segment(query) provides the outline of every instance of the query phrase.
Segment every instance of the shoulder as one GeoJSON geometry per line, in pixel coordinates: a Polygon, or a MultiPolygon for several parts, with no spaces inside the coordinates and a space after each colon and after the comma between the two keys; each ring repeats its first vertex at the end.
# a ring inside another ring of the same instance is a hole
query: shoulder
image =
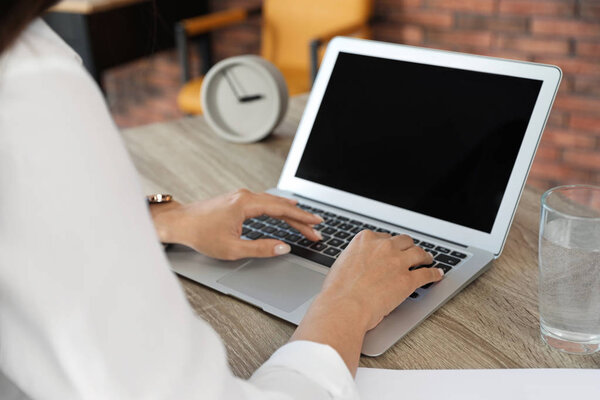
{"type": "Polygon", "coordinates": [[[70,70],[77,74],[84,72],[80,58],[43,20],[38,18],[31,23],[21,34],[15,42],[5,53],[0,56],[0,80],[8,80],[20,75],[25,75],[50,70],[70,70]]]}

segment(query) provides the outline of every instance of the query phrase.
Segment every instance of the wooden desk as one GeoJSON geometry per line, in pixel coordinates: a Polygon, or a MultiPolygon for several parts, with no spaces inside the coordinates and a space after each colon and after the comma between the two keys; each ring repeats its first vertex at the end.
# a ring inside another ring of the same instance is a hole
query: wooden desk
{"type": "MultiPolygon", "coordinates": [[[[528,187],[522,197],[504,252],[491,269],[450,301],[383,355],[376,358],[362,357],[361,366],[400,369],[512,368],[596,368],[600,367],[600,353],[590,356],[567,355],[548,348],[540,339],[537,303],[537,250],[540,194],[528,187]]],[[[259,144],[241,145],[224,142],[213,134],[202,117],[192,117],[166,123],[125,130],[123,136],[143,180],[143,188],[147,193],[162,192],[172,193],[184,202],[203,199],[241,187],[261,191],[275,187],[306,100],[302,97],[292,99],[288,115],[275,134],[259,144]]],[[[185,279],[180,279],[188,298],[197,313],[214,327],[225,341],[232,369],[236,375],[247,378],[279,347],[285,344],[294,330],[294,326],[269,315],[251,306],[185,279]]]]}

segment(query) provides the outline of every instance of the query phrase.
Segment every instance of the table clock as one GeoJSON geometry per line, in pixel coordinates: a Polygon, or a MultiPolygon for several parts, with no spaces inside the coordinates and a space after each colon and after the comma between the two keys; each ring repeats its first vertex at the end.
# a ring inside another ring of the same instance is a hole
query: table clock
{"type": "Polygon", "coordinates": [[[206,119],[211,128],[221,137],[232,142],[243,143],[249,143],[258,141],[269,135],[282,120],[287,110],[288,100],[288,89],[282,74],[274,65],[259,56],[251,55],[244,55],[226,59],[213,66],[205,77],[201,89],[201,101],[206,119]]]}

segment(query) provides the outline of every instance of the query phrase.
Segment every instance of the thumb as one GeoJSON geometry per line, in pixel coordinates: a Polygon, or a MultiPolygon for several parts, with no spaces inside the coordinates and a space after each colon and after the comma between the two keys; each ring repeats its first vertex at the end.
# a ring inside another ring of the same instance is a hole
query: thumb
{"type": "Polygon", "coordinates": [[[236,247],[236,254],[241,258],[246,258],[250,257],[255,258],[261,258],[272,257],[289,253],[291,249],[289,245],[281,241],[274,239],[241,240],[235,242],[234,246],[236,247]]]}

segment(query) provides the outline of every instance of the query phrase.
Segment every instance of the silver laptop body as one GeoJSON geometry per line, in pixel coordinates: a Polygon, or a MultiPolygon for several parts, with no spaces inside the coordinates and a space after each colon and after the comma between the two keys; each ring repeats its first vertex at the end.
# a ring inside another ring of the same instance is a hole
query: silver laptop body
{"type": "Polygon", "coordinates": [[[561,71],[556,67],[355,39],[336,38],[329,45],[279,182],[269,193],[298,200],[302,208],[322,215],[331,224],[319,227],[326,237],[322,244],[307,243],[288,226],[265,216],[245,222],[244,231],[247,238],[274,237],[291,242],[293,254],[267,259],[249,259],[231,262],[214,260],[183,247],[173,247],[167,252],[172,269],[178,274],[249,303],[294,324],[299,324],[320,288],[329,268],[352,237],[362,228],[412,236],[416,243],[434,254],[437,267],[443,266],[447,272],[441,282],[417,290],[365,336],[362,353],[369,356],[380,355],[491,266],[491,262],[500,255],[530,167],[561,78],[561,71]]]}

